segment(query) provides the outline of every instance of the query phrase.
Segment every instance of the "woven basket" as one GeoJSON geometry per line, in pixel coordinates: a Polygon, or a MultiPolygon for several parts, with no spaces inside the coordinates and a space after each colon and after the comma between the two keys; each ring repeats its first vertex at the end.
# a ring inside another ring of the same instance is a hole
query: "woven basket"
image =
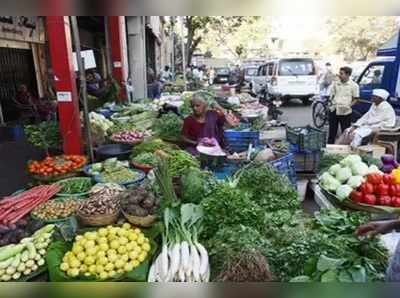
{"type": "Polygon", "coordinates": [[[155,215],[149,215],[144,217],[140,217],[127,214],[127,213],[122,210],[122,213],[127,220],[132,224],[136,226],[143,227],[145,228],[150,227],[153,225],[157,218],[155,215]]]}
{"type": "Polygon", "coordinates": [[[117,222],[119,215],[119,211],[117,211],[111,214],[98,215],[86,216],[81,213],[81,212],[77,211],[76,215],[80,223],[86,226],[103,226],[113,224],[117,222]]]}

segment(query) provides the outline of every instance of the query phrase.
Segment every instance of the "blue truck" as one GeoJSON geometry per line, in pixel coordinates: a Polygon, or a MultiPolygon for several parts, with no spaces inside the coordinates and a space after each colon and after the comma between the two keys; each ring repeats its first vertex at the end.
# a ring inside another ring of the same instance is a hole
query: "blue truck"
{"type": "Polygon", "coordinates": [[[371,101],[372,89],[381,88],[385,89],[390,93],[391,97],[389,101],[395,109],[397,115],[400,116],[400,31],[389,40],[378,50],[376,59],[368,64],[364,70],[361,73],[357,80],[360,87],[360,100],[357,104],[353,106],[353,121],[359,118],[368,111],[371,101]]]}

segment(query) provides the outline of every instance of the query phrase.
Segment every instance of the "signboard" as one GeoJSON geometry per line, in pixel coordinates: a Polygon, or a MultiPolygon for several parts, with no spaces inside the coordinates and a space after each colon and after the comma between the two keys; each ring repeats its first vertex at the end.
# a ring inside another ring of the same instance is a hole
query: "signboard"
{"type": "Polygon", "coordinates": [[[19,41],[38,43],[45,43],[45,30],[44,25],[43,18],[36,16],[0,16],[0,39],[5,39],[19,41]]]}
{"type": "MultiPolygon", "coordinates": [[[[85,70],[92,69],[97,67],[93,50],[84,50],[86,51],[81,51],[81,57],[82,57],[84,62],[84,66],[85,70]]],[[[76,53],[74,52],[73,51],[73,56],[74,70],[76,71],[80,70],[78,69],[76,53]]]]}
{"type": "Polygon", "coordinates": [[[57,92],[57,101],[60,102],[72,102],[72,93],[70,92],[57,92]]]}

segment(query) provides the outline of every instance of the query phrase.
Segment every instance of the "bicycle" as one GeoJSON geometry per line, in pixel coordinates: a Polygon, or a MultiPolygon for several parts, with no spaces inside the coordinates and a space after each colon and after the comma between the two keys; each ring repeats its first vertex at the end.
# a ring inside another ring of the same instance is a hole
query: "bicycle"
{"type": "Polygon", "coordinates": [[[313,98],[312,111],[312,115],[314,126],[319,129],[324,127],[327,123],[329,119],[329,107],[330,107],[332,103],[329,97],[322,97],[318,95],[313,98]]]}

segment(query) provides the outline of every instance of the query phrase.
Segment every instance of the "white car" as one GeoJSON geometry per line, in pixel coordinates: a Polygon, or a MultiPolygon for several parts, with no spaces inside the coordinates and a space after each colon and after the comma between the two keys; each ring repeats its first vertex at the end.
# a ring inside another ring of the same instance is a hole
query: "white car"
{"type": "Polygon", "coordinates": [[[268,84],[269,92],[281,94],[283,100],[288,101],[293,98],[298,98],[302,100],[305,105],[311,103],[310,99],[316,94],[318,93],[318,85],[315,65],[313,59],[303,58],[292,58],[290,59],[280,59],[271,61],[264,64],[259,67],[257,72],[257,76],[253,78],[251,85],[252,91],[253,93],[258,94],[263,87],[268,84]]]}

